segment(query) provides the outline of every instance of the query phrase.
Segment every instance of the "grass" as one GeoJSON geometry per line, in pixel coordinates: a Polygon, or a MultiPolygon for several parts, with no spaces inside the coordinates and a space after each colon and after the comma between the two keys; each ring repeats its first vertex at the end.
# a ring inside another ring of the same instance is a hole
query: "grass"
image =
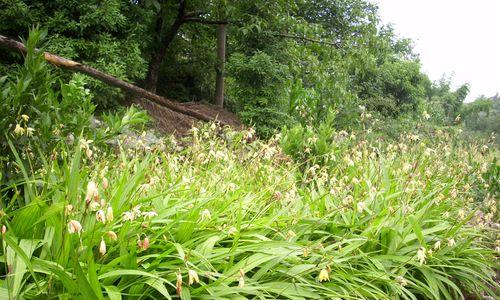
{"type": "Polygon", "coordinates": [[[338,134],[333,137],[335,147],[322,158],[312,157],[304,162],[295,162],[281,151],[278,138],[267,141],[251,140],[251,132],[236,132],[210,125],[193,131],[190,138],[179,141],[169,137],[157,145],[128,149],[124,146],[107,150],[80,141],[79,146],[61,144],[54,155],[45,158],[42,170],[25,170],[19,158],[16,168],[23,179],[12,183],[1,191],[3,207],[1,222],[7,227],[2,239],[3,278],[0,293],[1,298],[120,299],[173,298],[190,299],[461,299],[465,293],[495,296],[499,289],[492,276],[498,268],[496,232],[489,225],[498,218],[497,210],[498,185],[490,181],[492,171],[498,170],[496,150],[477,145],[460,143],[454,134],[446,131],[436,133],[431,140],[410,133],[394,143],[338,134]],[[96,191],[89,182],[96,183],[96,191]]]}

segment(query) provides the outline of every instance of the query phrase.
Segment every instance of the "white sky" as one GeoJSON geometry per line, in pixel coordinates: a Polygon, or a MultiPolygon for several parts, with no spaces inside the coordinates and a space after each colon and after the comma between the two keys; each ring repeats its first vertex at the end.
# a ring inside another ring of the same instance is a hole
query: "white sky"
{"type": "Polygon", "coordinates": [[[392,23],[399,36],[411,38],[414,42],[414,51],[419,53],[424,72],[428,74],[433,81],[441,78],[443,74],[452,75],[452,84],[456,87],[464,83],[470,83],[471,91],[466,101],[471,101],[481,94],[491,96],[500,91],[500,0],[370,0],[379,5],[379,14],[384,24],[392,23]]]}

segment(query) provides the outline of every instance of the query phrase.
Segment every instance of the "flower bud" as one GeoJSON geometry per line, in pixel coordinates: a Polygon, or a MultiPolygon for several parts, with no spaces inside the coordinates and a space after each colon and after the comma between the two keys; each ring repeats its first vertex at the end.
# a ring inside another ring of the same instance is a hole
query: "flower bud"
{"type": "Polygon", "coordinates": [[[103,177],[102,180],[102,185],[103,189],[107,189],[109,187],[109,183],[106,177],[103,177]]]}
{"type": "Polygon", "coordinates": [[[114,218],[113,209],[110,205],[107,209],[106,214],[106,220],[109,222],[113,221],[114,218]]]}
{"type": "Polygon", "coordinates": [[[114,241],[116,241],[118,237],[117,238],[117,234],[113,231],[108,231],[107,234],[110,239],[114,241]]]}
{"type": "Polygon", "coordinates": [[[100,246],[99,248],[99,252],[103,257],[106,253],[106,246],[105,242],[103,238],[101,238],[100,246]]]}

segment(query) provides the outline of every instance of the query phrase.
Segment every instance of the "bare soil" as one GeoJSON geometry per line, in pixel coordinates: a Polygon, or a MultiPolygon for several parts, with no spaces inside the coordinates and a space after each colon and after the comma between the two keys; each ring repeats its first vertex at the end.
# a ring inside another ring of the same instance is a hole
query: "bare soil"
{"type": "MultiPolygon", "coordinates": [[[[184,135],[195,125],[202,121],[199,120],[190,116],[175,112],[167,108],[143,99],[140,103],[156,121],[157,126],[160,131],[169,134],[174,134],[179,136],[184,135]]],[[[229,126],[236,130],[242,130],[243,126],[237,116],[232,113],[213,105],[194,102],[190,102],[181,104],[193,110],[210,118],[224,126],[229,126]]]]}

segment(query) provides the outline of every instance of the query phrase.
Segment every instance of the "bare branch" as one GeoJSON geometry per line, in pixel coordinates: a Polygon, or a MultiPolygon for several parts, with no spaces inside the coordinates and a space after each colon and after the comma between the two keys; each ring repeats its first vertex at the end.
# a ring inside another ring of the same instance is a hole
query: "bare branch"
{"type": "Polygon", "coordinates": [[[227,24],[228,24],[228,21],[226,20],[211,20],[200,18],[190,17],[188,17],[183,19],[183,21],[187,23],[188,22],[198,23],[214,25],[227,24]]]}

